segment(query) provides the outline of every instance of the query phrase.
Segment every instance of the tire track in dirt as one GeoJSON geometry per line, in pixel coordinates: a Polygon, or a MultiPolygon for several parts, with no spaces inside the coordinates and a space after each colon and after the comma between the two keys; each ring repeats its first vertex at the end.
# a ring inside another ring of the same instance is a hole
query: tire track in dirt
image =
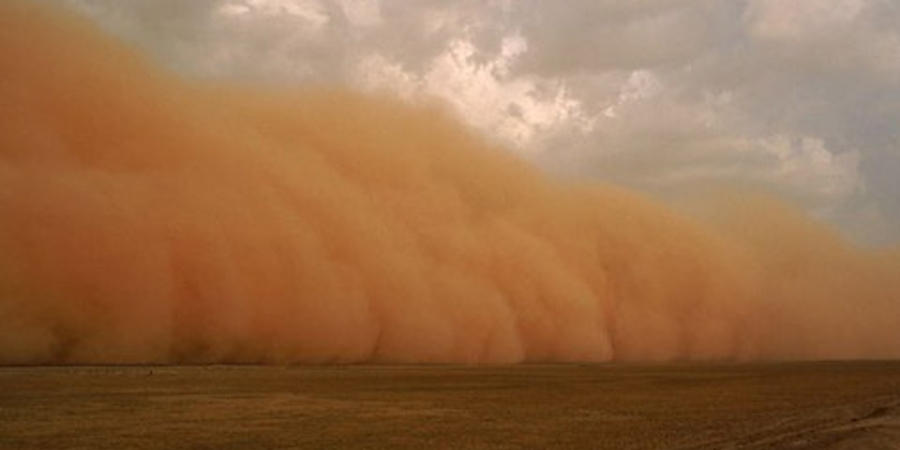
{"type": "Polygon", "coordinates": [[[738,435],[734,432],[724,432],[722,437],[713,438],[703,442],[692,442],[676,448],[679,450],[781,450],[841,450],[880,449],[891,450],[900,448],[900,398],[888,397],[883,399],[871,400],[863,404],[832,407],[783,418],[766,427],[758,428],[749,433],[738,435]]]}

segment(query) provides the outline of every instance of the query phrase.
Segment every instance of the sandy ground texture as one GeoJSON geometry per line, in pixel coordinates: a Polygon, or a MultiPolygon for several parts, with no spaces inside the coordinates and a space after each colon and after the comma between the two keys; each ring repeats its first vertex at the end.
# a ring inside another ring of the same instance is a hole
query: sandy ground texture
{"type": "Polygon", "coordinates": [[[419,366],[351,366],[69,367],[0,369],[0,449],[143,449],[188,448],[204,449],[281,448],[419,449],[424,448],[482,449],[543,448],[580,449],[900,449],[900,362],[859,362],[732,365],[529,365],[501,367],[419,366]]]}

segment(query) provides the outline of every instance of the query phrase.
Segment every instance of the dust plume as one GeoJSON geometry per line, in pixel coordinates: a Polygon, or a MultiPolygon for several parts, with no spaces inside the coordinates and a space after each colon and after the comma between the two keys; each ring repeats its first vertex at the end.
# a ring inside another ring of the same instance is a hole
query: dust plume
{"type": "Polygon", "coordinates": [[[794,358],[900,357],[900,250],[858,250],[826,227],[773,200],[758,196],[723,196],[704,203],[704,213],[686,215],[616,187],[565,183],[552,179],[458,125],[437,108],[325,89],[300,91],[210,84],[176,78],[78,20],[27,2],[4,1],[0,11],[0,363],[275,362],[480,362],[794,358]]]}

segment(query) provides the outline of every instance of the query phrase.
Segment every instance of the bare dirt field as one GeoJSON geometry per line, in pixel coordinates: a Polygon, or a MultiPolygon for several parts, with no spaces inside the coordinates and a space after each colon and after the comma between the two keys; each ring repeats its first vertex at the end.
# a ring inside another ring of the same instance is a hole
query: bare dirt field
{"type": "Polygon", "coordinates": [[[617,365],[530,365],[499,367],[427,366],[238,366],[20,367],[0,369],[0,448],[7,449],[315,448],[396,449],[444,448],[467,449],[556,448],[627,449],[900,449],[900,362],[856,362],[844,363],[617,365]]]}

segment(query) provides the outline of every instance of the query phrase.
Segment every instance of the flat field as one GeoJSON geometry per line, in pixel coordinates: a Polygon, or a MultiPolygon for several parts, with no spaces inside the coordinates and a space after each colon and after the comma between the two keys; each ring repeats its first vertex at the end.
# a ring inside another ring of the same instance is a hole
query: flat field
{"type": "Polygon", "coordinates": [[[900,449],[900,362],[822,362],[818,363],[620,365],[527,365],[498,367],[361,365],[357,366],[167,366],[27,367],[0,368],[0,449],[235,449],[239,448],[366,449],[512,449],[517,448],[612,449],[900,449]]]}

